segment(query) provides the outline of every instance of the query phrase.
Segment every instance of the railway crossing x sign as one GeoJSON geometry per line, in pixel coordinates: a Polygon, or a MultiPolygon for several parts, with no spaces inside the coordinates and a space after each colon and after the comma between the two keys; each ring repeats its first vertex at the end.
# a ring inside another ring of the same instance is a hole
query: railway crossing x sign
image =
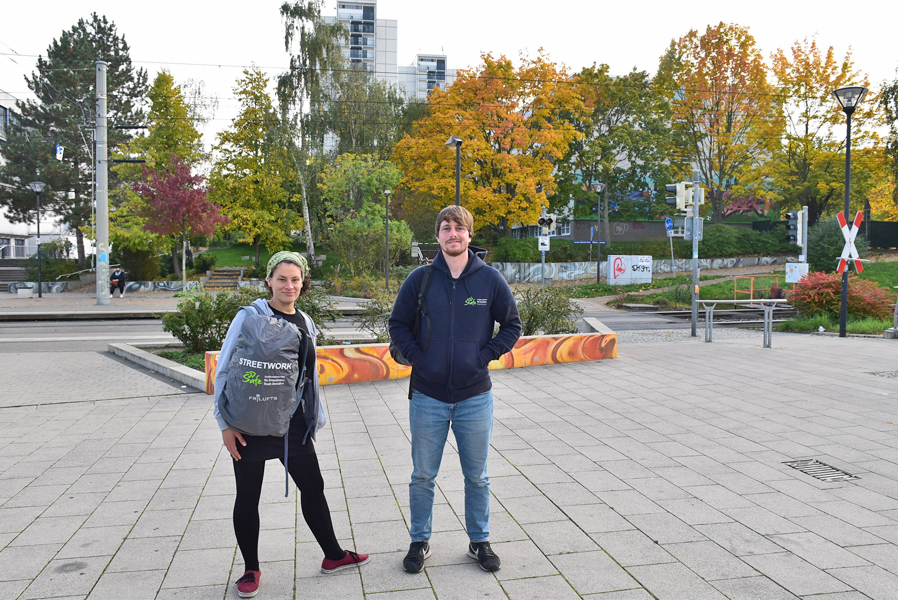
{"type": "Polygon", "coordinates": [[[863,220],[863,213],[859,211],[856,216],[851,228],[849,228],[845,216],[843,212],[839,212],[837,216],[845,242],[842,253],[839,259],[838,272],[843,274],[847,268],[847,264],[848,260],[853,260],[857,273],[861,273],[863,270],[862,260],[860,258],[855,244],[855,240],[859,230],[859,226],[863,220]]]}

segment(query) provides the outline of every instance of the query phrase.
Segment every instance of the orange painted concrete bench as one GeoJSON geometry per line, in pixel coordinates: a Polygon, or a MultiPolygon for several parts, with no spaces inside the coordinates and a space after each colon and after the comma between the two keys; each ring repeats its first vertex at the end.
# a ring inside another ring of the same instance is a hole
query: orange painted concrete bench
{"type": "MultiPolygon", "coordinates": [[[[613,333],[588,333],[584,334],[521,337],[512,351],[490,363],[489,368],[493,370],[617,358],[617,335],[613,333]]],[[[411,368],[398,364],[389,356],[389,343],[376,344],[325,346],[317,348],[317,353],[320,385],[341,384],[404,378],[410,376],[411,368]]],[[[211,395],[214,390],[214,381],[219,351],[206,351],[205,357],[206,392],[211,395]]]]}

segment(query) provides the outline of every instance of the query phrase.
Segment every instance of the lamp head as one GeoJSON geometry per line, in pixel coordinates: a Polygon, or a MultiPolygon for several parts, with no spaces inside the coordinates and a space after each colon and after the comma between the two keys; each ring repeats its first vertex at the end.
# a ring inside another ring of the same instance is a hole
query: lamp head
{"type": "Polygon", "coordinates": [[[28,184],[29,187],[37,194],[39,194],[45,189],[46,185],[45,183],[39,181],[35,181],[28,184]]]}
{"type": "Polygon", "coordinates": [[[385,190],[383,191],[384,195],[389,196],[391,194],[391,190],[385,190]]]}
{"type": "Polygon", "coordinates": [[[463,141],[460,137],[456,136],[451,136],[447,141],[445,144],[448,146],[453,147],[451,146],[460,147],[463,141]]]}
{"type": "Polygon", "coordinates": [[[862,86],[848,86],[837,89],[831,93],[836,98],[844,112],[849,113],[853,112],[857,105],[861,102],[868,90],[868,89],[862,86]]]}
{"type": "Polygon", "coordinates": [[[601,193],[603,190],[604,192],[605,185],[604,183],[595,183],[590,185],[591,192],[592,191],[597,193],[601,193]]]}

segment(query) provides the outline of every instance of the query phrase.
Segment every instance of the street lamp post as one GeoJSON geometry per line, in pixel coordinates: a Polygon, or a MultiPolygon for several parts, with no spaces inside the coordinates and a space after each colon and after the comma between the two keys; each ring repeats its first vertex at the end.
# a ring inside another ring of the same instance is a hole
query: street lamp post
{"type": "MultiPolygon", "coordinates": [[[[601,204],[602,205],[601,196],[605,187],[605,183],[596,183],[591,185],[591,190],[597,193],[597,228],[599,232],[599,238],[603,238],[601,226],[602,212],[601,204]]],[[[597,246],[597,284],[601,283],[600,271],[601,259],[601,242],[597,246]]]]}
{"type": "MultiPolygon", "coordinates": [[[[851,221],[850,215],[851,155],[851,119],[856,106],[861,102],[868,90],[861,86],[849,86],[835,90],[832,94],[838,101],[847,118],[846,156],[845,177],[844,208],[844,216],[847,221],[851,221]]],[[[840,313],[840,328],[839,337],[847,337],[847,308],[848,286],[848,266],[842,273],[840,313]]]]}
{"type": "Polygon", "coordinates": [[[385,286],[386,292],[390,292],[389,275],[389,198],[392,190],[384,190],[385,204],[385,286]]]}
{"type": "Polygon", "coordinates": [[[46,184],[38,181],[35,181],[28,184],[31,189],[36,193],[36,207],[37,215],[36,219],[37,233],[38,275],[38,297],[42,299],[42,259],[40,229],[40,195],[45,188],[46,184]]]}
{"type": "Polygon", "coordinates": [[[462,138],[455,136],[451,136],[446,143],[447,146],[454,146],[456,149],[456,198],[455,205],[460,207],[460,151],[462,144],[462,138]]]}

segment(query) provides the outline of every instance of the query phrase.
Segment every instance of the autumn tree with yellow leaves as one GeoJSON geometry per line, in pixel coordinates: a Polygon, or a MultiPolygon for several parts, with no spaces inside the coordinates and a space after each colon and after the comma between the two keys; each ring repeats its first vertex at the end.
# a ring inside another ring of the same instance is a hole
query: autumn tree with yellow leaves
{"type": "MultiPolygon", "coordinates": [[[[869,85],[868,77],[855,68],[850,51],[841,58],[837,57],[832,46],[824,50],[813,39],[794,42],[788,52],[781,49],[772,55],[772,67],[784,117],[782,143],[774,154],[768,172],[771,190],[777,195],[781,209],[798,209],[808,205],[810,225],[842,208],[844,199],[846,118],[838,103],[832,96],[833,90],[848,85],[869,85]]],[[[881,119],[878,97],[871,91],[852,115],[852,200],[858,209],[863,208],[863,199],[882,186],[886,174],[881,142],[875,130],[881,119]]]]}
{"type": "Polygon", "coordinates": [[[767,79],[767,70],[762,56],[747,28],[722,22],[717,25],[709,25],[703,35],[694,29],[671,45],[673,59],[662,60],[662,67],[669,71],[659,73],[659,79],[668,82],[673,109],[672,124],[680,143],[680,155],[677,159],[694,165],[706,190],[705,200],[711,204],[714,222],[721,223],[725,192],[729,189],[731,194],[764,196],[766,179],[761,168],[771,157],[777,146],[781,129],[780,116],[774,90],[767,79]]]}
{"type": "Polygon", "coordinates": [[[523,57],[518,68],[505,56],[482,55],[482,64],[475,68],[459,71],[455,83],[446,91],[434,89],[429,98],[429,114],[416,122],[414,132],[397,143],[393,158],[404,175],[400,183],[411,195],[405,206],[418,203],[423,210],[455,203],[455,151],[445,145],[450,136],[458,136],[464,141],[461,150],[461,204],[474,214],[478,227],[485,227],[502,236],[511,235],[512,226],[518,223],[532,224],[537,221],[548,196],[555,194],[557,186],[553,173],[555,162],[562,159],[571,141],[582,135],[559,115],[578,109],[583,100],[572,90],[567,69],[550,61],[542,51],[535,59],[523,57]]]}

